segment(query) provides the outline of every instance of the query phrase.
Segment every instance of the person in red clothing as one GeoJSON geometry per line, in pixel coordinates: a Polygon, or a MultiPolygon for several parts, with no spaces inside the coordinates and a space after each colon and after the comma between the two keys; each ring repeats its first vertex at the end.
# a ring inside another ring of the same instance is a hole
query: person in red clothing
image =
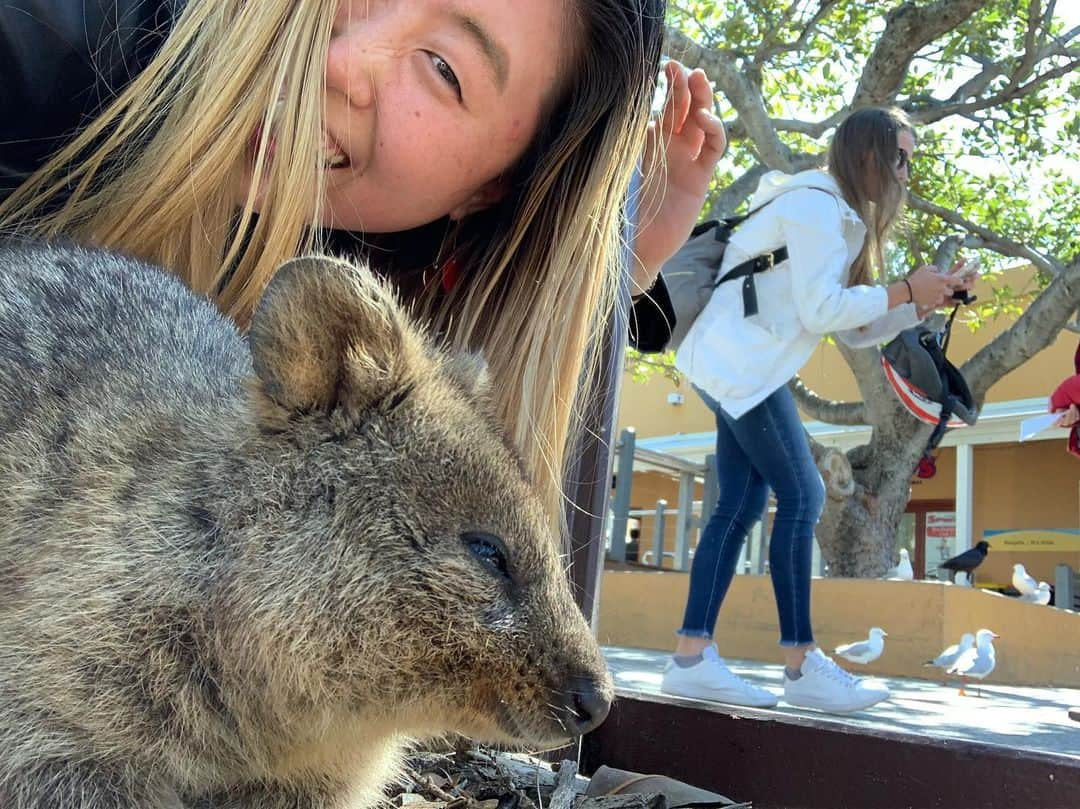
{"type": "Polygon", "coordinates": [[[1061,416],[1057,422],[1057,426],[1071,428],[1068,443],[1068,451],[1080,458],[1080,345],[1078,345],[1074,360],[1074,368],[1077,373],[1063,380],[1054,391],[1050,398],[1049,408],[1050,412],[1061,412],[1061,416]]]}

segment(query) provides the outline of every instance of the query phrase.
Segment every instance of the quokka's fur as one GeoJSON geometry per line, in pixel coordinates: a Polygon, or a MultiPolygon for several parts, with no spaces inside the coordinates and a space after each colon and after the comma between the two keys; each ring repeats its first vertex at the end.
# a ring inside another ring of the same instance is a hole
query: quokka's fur
{"type": "Polygon", "coordinates": [[[371,273],[332,259],[299,259],[284,266],[264,295],[247,341],[209,305],[162,272],[129,259],[72,246],[0,245],[0,807],[7,809],[332,809],[373,803],[408,740],[454,732],[498,742],[551,745],[602,720],[613,692],[602,658],[575,603],[538,500],[491,417],[482,362],[438,350],[371,273]]]}

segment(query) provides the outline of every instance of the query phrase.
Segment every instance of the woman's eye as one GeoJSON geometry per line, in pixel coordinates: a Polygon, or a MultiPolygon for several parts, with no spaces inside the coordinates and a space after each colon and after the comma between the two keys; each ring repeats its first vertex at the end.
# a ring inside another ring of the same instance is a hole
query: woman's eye
{"type": "Polygon", "coordinates": [[[454,90],[460,100],[462,96],[460,82],[448,62],[437,54],[429,52],[429,56],[435,69],[443,81],[454,90]]]}
{"type": "Polygon", "coordinates": [[[482,532],[467,532],[462,535],[462,540],[470,552],[486,567],[493,573],[510,579],[506,549],[502,541],[493,535],[482,532]]]}

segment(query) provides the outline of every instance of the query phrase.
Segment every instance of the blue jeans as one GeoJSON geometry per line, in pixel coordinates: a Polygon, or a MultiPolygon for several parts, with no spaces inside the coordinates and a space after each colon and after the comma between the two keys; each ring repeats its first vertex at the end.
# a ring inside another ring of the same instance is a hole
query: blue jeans
{"type": "Polygon", "coordinates": [[[782,647],[814,643],[810,614],[811,557],[814,530],[824,504],[825,488],[813,459],[791,394],[785,385],[738,419],[734,419],[704,393],[697,391],[716,416],[719,500],[702,534],[691,565],[689,594],[680,635],[712,638],[720,607],[734,575],[741,548],[751,527],[763,515],[770,487],[778,502],[769,547],[769,566],[778,612],[782,647]]]}

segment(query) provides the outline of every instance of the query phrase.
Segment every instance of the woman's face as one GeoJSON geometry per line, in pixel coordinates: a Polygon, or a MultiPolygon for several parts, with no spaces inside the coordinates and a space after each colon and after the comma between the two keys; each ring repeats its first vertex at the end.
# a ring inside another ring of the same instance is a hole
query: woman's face
{"type": "MultiPolygon", "coordinates": [[[[907,187],[910,177],[911,161],[913,157],[915,146],[915,133],[908,129],[901,129],[897,135],[897,147],[896,156],[890,167],[896,179],[902,187],[907,187]]],[[[875,168],[878,164],[873,152],[869,150],[864,157],[866,192],[871,200],[879,201],[882,195],[881,176],[875,168]]]]}
{"type": "Polygon", "coordinates": [[[514,164],[534,137],[545,102],[554,91],[566,47],[565,0],[342,0],[335,22],[326,65],[327,188],[325,226],[368,232],[399,232],[448,215],[458,218],[496,203],[503,196],[500,175],[514,164]]]}

